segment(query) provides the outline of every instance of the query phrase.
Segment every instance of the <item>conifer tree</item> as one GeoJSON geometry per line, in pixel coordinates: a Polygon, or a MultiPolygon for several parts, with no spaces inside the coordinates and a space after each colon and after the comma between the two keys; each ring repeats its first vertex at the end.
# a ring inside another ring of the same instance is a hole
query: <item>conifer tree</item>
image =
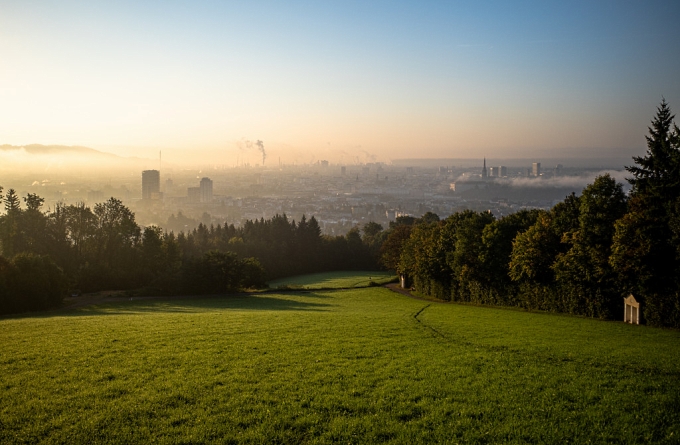
{"type": "Polygon", "coordinates": [[[674,118],[667,101],[663,99],[649,128],[646,156],[633,157],[636,165],[626,168],[634,176],[628,180],[633,186],[627,212],[616,224],[611,256],[609,261],[627,292],[632,292],[644,301],[643,316],[650,324],[680,326],[680,298],[678,274],[680,270],[680,244],[674,229],[678,220],[680,205],[680,132],[673,122],[674,118]]]}
{"type": "Polygon", "coordinates": [[[632,157],[636,164],[625,168],[634,176],[628,180],[633,186],[632,195],[642,195],[648,198],[663,198],[666,202],[670,196],[674,198],[680,196],[680,151],[678,145],[678,127],[673,124],[674,117],[667,102],[663,99],[649,128],[649,134],[646,138],[647,144],[646,156],[632,157]]]}

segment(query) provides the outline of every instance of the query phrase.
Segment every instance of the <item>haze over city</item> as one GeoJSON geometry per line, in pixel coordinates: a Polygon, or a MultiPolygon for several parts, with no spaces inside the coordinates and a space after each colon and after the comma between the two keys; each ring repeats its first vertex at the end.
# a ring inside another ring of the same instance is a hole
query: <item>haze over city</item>
{"type": "MultiPolygon", "coordinates": [[[[680,103],[680,41],[677,37],[678,2],[408,2],[249,2],[240,4],[217,2],[25,2],[3,1],[0,22],[0,143],[19,147],[31,144],[83,146],[120,156],[157,159],[159,150],[168,164],[274,165],[279,162],[302,165],[322,160],[350,164],[410,158],[613,158],[621,167],[627,158],[644,153],[646,126],[663,96],[676,109],[680,103]]],[[[31,162],[31,155],[21,150],[0,150],[3,164],[31,162]]]]}

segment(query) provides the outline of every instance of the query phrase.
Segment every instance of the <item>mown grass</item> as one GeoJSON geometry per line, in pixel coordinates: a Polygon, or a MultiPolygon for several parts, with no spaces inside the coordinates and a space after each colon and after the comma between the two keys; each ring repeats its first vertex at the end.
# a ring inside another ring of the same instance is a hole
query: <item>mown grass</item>
{"type": "Polygon", "coordinates": [[[275,289],[281,288],[290,289],[341,289],[365,287],[389,283],[397,278],[392,272],[380,271],[337,271],[335,272],[328,272],[295,276],[271,281],[269,284],[270,288],[275,289]]]}
{"type": "Polygon", "coordinates": [[[205,443],[677,443],[680,432],[680,333],[619,323],[413,300],[382,288],[259,295],[165,302],[134,301],[49,315],[0,319],[0,443],[205,443]]]}

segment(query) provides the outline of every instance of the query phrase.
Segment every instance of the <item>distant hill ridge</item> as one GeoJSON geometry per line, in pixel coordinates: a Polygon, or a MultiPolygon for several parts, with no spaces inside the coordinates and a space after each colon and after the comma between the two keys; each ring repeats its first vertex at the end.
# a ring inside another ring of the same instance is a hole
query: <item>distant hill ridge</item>
{"type": "Polygon", "coordinates": [[[88,147],[80,146],[51,145],[33,144],[19,146],[4,144],[0,146],[0,150],[5,151],[18,150],[22,149],[29,154],[51,154],[76,153],[113,157],[120,157],[114,154],[99,151],[88,147]]]}

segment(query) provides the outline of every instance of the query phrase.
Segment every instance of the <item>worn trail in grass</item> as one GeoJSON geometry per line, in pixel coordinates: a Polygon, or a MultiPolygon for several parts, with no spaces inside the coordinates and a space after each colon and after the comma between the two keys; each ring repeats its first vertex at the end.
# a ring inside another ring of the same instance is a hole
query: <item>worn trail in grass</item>
{"type": "Polygon", "coordinates": [[[456,443],[540,443],[551,442],[676,443],[680,432],[680,333],[585,319],[468,306],[432,304],[410,299],[379,287],[352,290],[259,295],[246,297],[165,302],[138,302],[87,308],[56,315],[0,319],[0,442],[135,442],[346,443],[456,443]]]}

